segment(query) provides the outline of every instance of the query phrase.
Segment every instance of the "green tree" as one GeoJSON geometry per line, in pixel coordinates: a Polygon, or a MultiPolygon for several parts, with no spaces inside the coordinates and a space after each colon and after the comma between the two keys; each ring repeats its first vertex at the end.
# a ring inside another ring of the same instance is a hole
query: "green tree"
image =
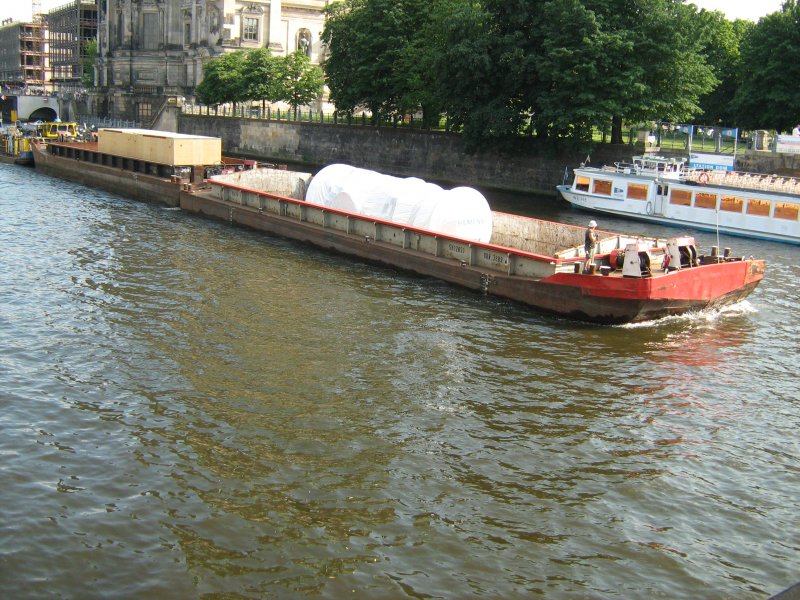
{"type": "Polygon", "coordinates": [[[245,51],[236,51],[230,53],[226,53],[212,59],[204,65],[202,82],[197,86],[195,91],[201,102],[208,104],[217,104],[231,102],[235,104],[247,99],[246,77],[244,72],[245,56],[245,51]]]}
{"type": "Polygon", "coordinates": [[[732,102],[739,84],[741,65],[740,47],[744,38],[754,26],[753,22],[742,20],[728,21],[722,12],[700,10],[692,20],[695,33],[702,46],[701,50],[719,83],[709,92],[701,97],[700,102],[703,120],[706,124],[719,124],[730,125],[736,122],[732,102]]]}
{"type": "Polygon", "coordinates": [[[289,54],[281,61],[282,69],[282,74],[279,97],[287,102],[293,109],[296,118],[298,107],[312,102],[321,96],[324,86],[324,77],[321,69],[310,63],[310,59],[301,49],[289,54]]]}
{"type": "Polygon", "coordinates": [[[408,55],[414,53],[420,32],[423,28],[432,3],[425,0],[342,0],[332,4],[326,9],[327,19],[322,38],[329,49],[329,55],[325,62],[325,73],[332,101],[340,112],[350,114],[362,108],[370,111],[376,125],[384,118],[400,118],[409,108],[409,101],[421,92],[417,78],[408,74],[408,55]]]}
{"type": "Polygon", "coordinates": [[[84,43],[82,50],[82,65],[83,69],[82,74],[82,84],[87,87],[94,87],[94,68],[98,57],[97,42],[95,38],[84,43]]]}
{"type": "Polygon", "coordinates": [[[243,58],[241,74],[243,78],[242,84],[244,88],[244,98],[247,100],[278,101],[282,94],[283,65],[280,57],[273,56],[270,50],[266,48],[259,48],[246,51],[243,58]]]}
{"type": "Polygon", "coordinates": [[[693,37],[690,25],[691,15],[678,0],[551,0],[545,7],[541,33],[544,37],[543,52],[539,59],[540,72],[543,83],[538,101],[541,112],[538,116],[538,126],[550,126],[557,135],[586,138],[591,125],[611,123],[611,143],[622,143],[622,123],[655,120],[685,120],[700,112],[699,98],[713,87],[715,80],[700,51],[699,42],[693,37]]]}
{"type": "Polygon", "coordinates": [[[486,0],[482,3],[462,0],[451,0],[439,4],[433,15],[440,32],[431,46],[435,56],[433,69],[438,90],[436,97],[452,128],[462,128],[467,143],[474,148],[487,143],[501,145],[517,136],[534,114],[533,100],[540,86],[535,62],[540,42],[537,32],[542,0],[486,0]]]}
{"type": "Polygon", "coordinates": [[[772,129],[780,131],[789,130],[800,121],[800,95],[797,90],[800,79],[800,7],[795,0],[785,0],[781,10],[762,18],[743,40],[741,51],[741,69],[740,82],[734,101],[738,124],[742,127],[772,129]]]}

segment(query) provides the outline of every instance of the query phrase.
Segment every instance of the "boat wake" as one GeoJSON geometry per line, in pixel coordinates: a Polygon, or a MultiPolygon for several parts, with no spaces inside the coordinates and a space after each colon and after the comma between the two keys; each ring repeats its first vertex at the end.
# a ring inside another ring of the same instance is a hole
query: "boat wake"
{"type": "Polygon", "coordinates": [[[680,315],[674,315],[648,321],[616,325],[615,327],[631,329],[668,326],[675,323],[712,323],[723,317],[753,314],[758,312],[757,308],[746,299],[730,305],[698,311],[685,313],[680,315]]]}

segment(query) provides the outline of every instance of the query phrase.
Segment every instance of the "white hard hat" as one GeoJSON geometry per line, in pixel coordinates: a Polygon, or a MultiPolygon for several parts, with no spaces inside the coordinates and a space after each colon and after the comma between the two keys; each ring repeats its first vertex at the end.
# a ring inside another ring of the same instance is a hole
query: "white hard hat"
{"type": "Polygon", "coordinates": [[[596,227],[597,225],[596,221],[595,220],[591,220],[589,223],[589,227],[596,227]]]}

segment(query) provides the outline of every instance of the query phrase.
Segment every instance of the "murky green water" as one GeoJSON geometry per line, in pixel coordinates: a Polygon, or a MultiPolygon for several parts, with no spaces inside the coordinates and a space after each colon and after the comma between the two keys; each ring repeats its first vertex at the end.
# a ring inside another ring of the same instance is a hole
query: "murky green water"
{"type": "MultiPolygon", "coordinates": [[[[765,598],[800,580],[797,527],[800,504],[800,385],[798,381],[800,248],[724,237],[735,253],[767,257],[768,278],[749,300],[725,312],[632,327],[603,328],[551,318],[437,282],[357,263],[293,243],[43,177],[32,171],[0,164],[0,517],[0,582],[7,598],[472,598],[765,598]]],[[[549,216],[580,222],[588,217],[553,203],[540,209],[549,216]]],[[[643,225],[604,220],[602,227],[642,230],[643,225]]]]}

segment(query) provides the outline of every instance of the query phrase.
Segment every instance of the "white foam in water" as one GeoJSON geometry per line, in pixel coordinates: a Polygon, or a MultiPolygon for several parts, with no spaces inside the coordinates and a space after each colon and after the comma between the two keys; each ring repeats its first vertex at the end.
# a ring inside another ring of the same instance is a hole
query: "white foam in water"
{"type": "Polygon", "coordinates": [[[723,316],[749,314],[757,313],[759,311],[747,300],[743,300],[739,302],[731,305],[697,311],[693,311],[677,315],[673,315],[657,319],[642,322],[621,324],[615,326],[622,328],[632,328],[653,327],[660,326],[677,322],[712,322],[723,316]]]}

